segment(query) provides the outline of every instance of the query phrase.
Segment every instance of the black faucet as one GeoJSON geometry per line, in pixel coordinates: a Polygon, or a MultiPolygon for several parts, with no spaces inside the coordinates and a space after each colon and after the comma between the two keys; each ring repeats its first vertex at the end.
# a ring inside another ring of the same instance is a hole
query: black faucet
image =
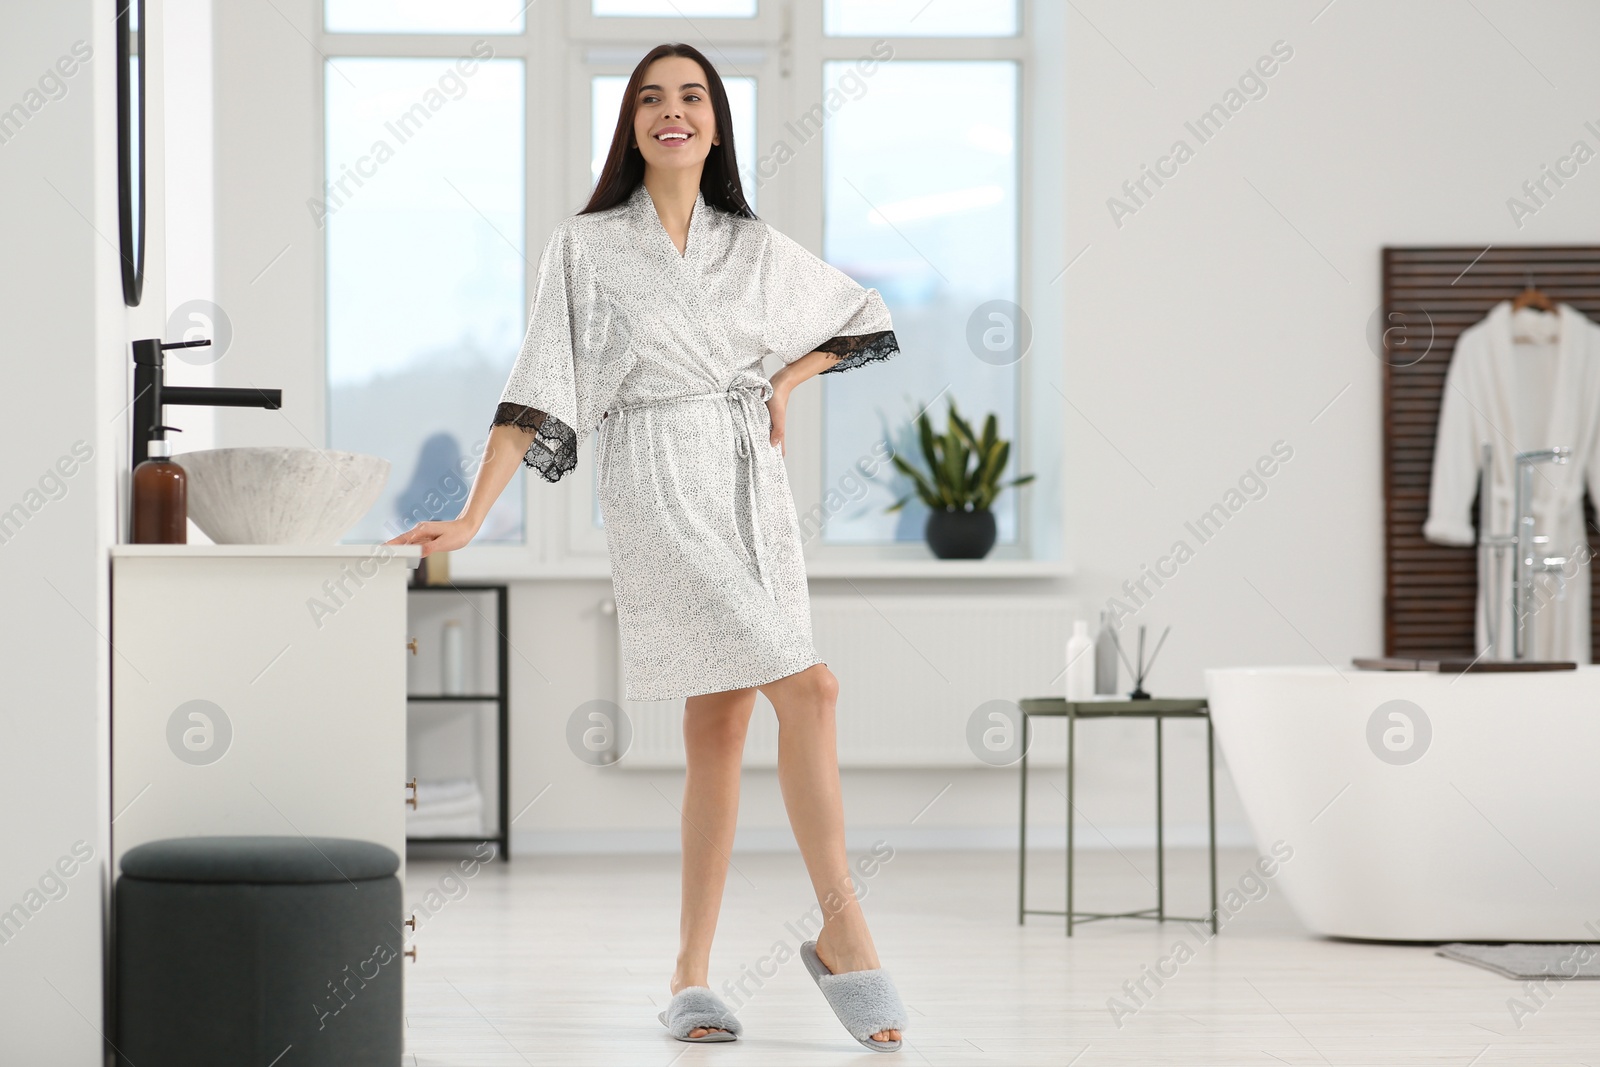
{"type": "Polygon", "coordinates": [[[164,381],[164,351],[168,349],[206,346],[212,344],[210,340],[164,343],[158,338],[133,340],[134,382],[131,464],[135,467],[148,457],[148,441],[164,439],[164,404],[208,406],[258,407],[274,411],[282,407],[281,390],[275,389],[165,386],[164,381]]]}

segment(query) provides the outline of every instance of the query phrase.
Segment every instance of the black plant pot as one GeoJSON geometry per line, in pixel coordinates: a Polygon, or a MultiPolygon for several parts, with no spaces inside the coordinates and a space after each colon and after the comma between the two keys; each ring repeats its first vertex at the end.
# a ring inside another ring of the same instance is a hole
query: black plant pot
{"type": "Polygon", "coordinates": [[[993,513],[988,510],[968,511],[934,510],[929,513],[925,527],[925,539],[936,557],[944,559],[981,559],[989,552],[996,540],[996,525],[993,513]]]}

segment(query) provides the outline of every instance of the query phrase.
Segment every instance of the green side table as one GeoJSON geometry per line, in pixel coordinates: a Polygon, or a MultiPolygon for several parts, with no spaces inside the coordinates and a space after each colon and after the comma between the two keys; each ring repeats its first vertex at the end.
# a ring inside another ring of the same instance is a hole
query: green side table
{"type": "Polygon", "coordinates": [[[1206,699],[1164,699],[1068,701],[1060,697],[1022,699],[1019,704],[1022,716],[1021,796],[1018,923],[1022,924],[1027,914],[1065,915],[1067,936],[1072,936],[1073,924],[1111,918],[1135,918],[1162,921],[1208,922],[1214,936],[1218,929],[1215,821],[1214,756],[1213,731],[1206,699]],[[1073,907],[1074,861],[1074,767],[1076,722],[1080,719],[1122,719],[1151,717],[1155,725],[1155,795],[1157,842],[1157,900],[1154,908],[1114,913],[1076,912],[1073,907]],[[1167,718],[1204,718],[1207,734],[1208,839],[1211,901],[1209,917],[1168,916],[1165,909],[1162,747],[1162,723],[1167,718]],[[1026,886],[1028,753],[1031,716],[1065,717],[1068,721],[1066,852],[1067,869],[1065,910],[1027,909],[1025,901],[1026,886]]]}

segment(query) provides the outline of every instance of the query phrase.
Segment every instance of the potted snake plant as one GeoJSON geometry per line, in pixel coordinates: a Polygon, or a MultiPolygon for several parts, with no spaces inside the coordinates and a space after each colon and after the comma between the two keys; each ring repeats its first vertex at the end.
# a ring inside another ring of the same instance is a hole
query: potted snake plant
{"type": "Polygon", "coordinates": [[[912,481],[914,490],[885,509],[890,512],[900,510],[915,494],[929,509],[924,536],[935,557],[954,559],[984,558],[996,540],[996,524],[990,506],[1001,489],[1033,481],[1034,474],[1021,475],[1006,482],[999,481],[1009,456],[1010,442],[998,438],[996,414],[987,414],[981,435],[975,434],[970,424],[958,414],[954,400],[950,398],[947,427],[943,434],[935,434],[925,409],[916,419],[921,449],[928,468],[926,474],[896,453],[892,458],[894,465],[912,481]]]}

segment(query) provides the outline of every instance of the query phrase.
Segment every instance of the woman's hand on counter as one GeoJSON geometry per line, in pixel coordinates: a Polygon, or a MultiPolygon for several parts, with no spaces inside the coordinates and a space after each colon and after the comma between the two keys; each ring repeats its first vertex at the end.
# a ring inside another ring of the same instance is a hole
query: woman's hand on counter
{"type": "Polygon", "coordinates": [[[422,546],[422,556],[426,557],[435,552],[452,551],[465,547],[477,533],[478,525],[464,517],[451,520],[423,522],[386,543],[393,545],[416,544],[422,546]]]}
{"type": "Polygon", "coordinates": [[[456,550],[465,547],[477,533],[489,511],[517,469],[533,438],[535,431],[510,424],[492,426],[480,466],[460,515],[452,520],[422,522],[386,543],[396,545],[421,544],[423,558],[435,552],[456,550]]]}

